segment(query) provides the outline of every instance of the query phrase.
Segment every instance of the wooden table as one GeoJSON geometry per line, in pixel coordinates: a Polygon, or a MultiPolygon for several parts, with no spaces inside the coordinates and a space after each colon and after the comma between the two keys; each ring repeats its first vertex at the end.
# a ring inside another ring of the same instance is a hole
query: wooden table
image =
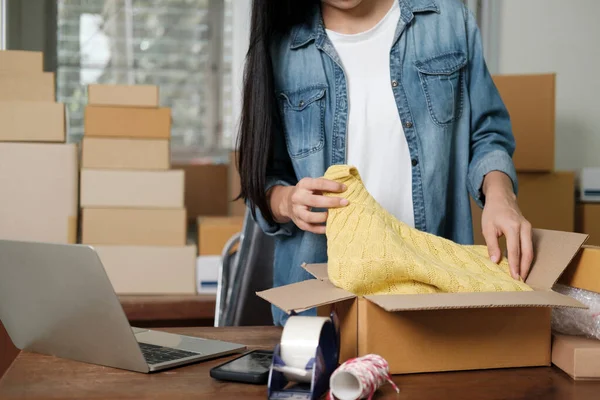
{"type": "Polygon", "coordinates": [[[169,327],[212,326],[214,321],[216,296],[213,294],[200,294],[198,295],[162,295],[144,296],[122,295],[119,298],[128,319],[133,326],[144,327],[169,327]]]}
{"type": "MultiPolygon", "coordinates": [[[[141,399],[148,398],[181,399],[266,399],[266,390],[265,386],[258,386],[226,383],[213,380],[209,377],[209,369],[221,363],[224,359],[210,361],[149,375],[84,364],[52,357],[22,352],[0,382],[0,399],[141,399]]],[[[552,400],[556,399],[583,400],[600,398],[600,382],[575,382],[556,368],[523,368],[519,369],[430,374],[394,376],[402,392],[397,397],[388,385],[378,394],[377,399],[400,399],[437,400],[441,399],[480,400],[552,400]]],[[[242,342],[254,348],[272,348],[280,337],[280,329],[274,327],[256,328],[183,328],[165,330],[186,334],[242,342]]]]}

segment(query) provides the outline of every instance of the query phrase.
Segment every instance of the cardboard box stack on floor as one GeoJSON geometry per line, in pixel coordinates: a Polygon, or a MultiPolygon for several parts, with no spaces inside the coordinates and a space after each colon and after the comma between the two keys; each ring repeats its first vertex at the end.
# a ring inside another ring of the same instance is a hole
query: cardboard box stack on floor
{"type": "Polygon", "coordinates": [[[0,239],[20,240],[59,243],[75,243],[77,238],[77,222],[78,176],[77,149],[75,145],[66,144],[65,111],[64,105],[55,101],[54,74],[43,72],[43,54],[38,52],[16,51],[0,51],[0,191],[0,239]]]}
{"type": "MultiPolygon", "coordinates": [[[[590,338],[555,334],[553,338],[552,362],[576,380],[600,379],[600,341],[590,338]]],[[[600,294],[600,247],[584,246],[559,279],[560,284],[600,294]]]]}
{"type": "Polygon", "coordinates": [[[578,178],[578,189],[579,195],[576,210],[575,227],[577,232],[585,233],[590,236],[588,244],[593,245],[600,246],[600,168],[596,167],[581,169],[578,178]]]}
{"type": "MultiPolygon", "coordinates": [[[[229,165],[203,165],[195,166],[191,165],[183,168],[192,171],[187,186],[194,186],[193,193],[187,193],[186,203],[194,205],[196,212],[195,217],[197,224],[199,257],[197,266],[198,292],[216,292],[218,275],[222,260],[221,256],[228,241],[243,229],[243,224],[246,208],[243,200],[234,200],[240,193],[240,181],[235,161],[235,152],[230,152],[229,165]],[[214,189],[216,196],[207,199],[206,186],[199,183],[206,182],[211,188],[210,194],[214,189]]],[[[235,251],[236,247],[231,250],[235,251]]]]}
{"type": "Polygon", "coordinates": [[[85,134],[82,144],[82,162],[80,200],[82,211],[82,243],[93,245],[98,251],[116,292],[122,294],[172,294],[195,293],[196,246],[187,246],[187,217],[184,202],[184,171],[170,169],[170,136],[171,116],[170,109],[159,107],[158,86],[89,85],[88,90],[88,104],[85,110],[85,134]]]}
{"type": "MultiPolygon", "coordinates": [[[[509,112],[516,144],[516,148],[513,159],[518,175],[518,203],[522,212],[535,228],[570,232],[574,231],[575,208],[575,173],[565,171],[555,171],[554,161],[555,157],[555,81],[556,77],[553,73],[542,75],[499,75],[492,77],[509,112]]],[[[482,210],[471,202],[475,244],[485,244],[481,226],[482,210]]]]}

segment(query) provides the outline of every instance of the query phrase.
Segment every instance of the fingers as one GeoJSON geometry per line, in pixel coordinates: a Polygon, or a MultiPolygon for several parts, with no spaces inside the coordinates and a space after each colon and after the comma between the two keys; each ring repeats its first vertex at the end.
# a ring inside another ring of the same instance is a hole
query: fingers
{"type": "Polygon", "coordinates": [[[520,276],[524,281],[527,277],[533,260],[534,254],[533,249],[532,230],[532,226],[528,221],[524,221],[521,225],[520,234],[521,260],[520,258],[520,276]]]}
{"type": "Polygon", "coordinates": [[[488,250],[488,253],[492,262],[497,263],[501,260],[501,250],[499,246],[498,236],[494,230],[489,229],[483,232],[484,238],[486,242],[488,250]]]}
{"type": "Polygon", "coordinates": [[[520,276],[520,269],[521,253],[520,249],[521,245],[520,234],[520,226],[512,226],[505,230],[504,234],[506,238],[507,245],[508,251],[508,259],[510,271],[513,278],[518,280],[520,276]]]}
{"type": "Polygon", "coordinates": [[[319,195],[311,195],[306,198],[306,205],[310,207],[317,208],[335,208],[347,206],[349,203],[347,199],[342,198],[330,197],[319,195]]]}
{"type": "Polygon", "coordinates": [[[322,178],[303,178],[298,184],[299,187],[309,190],[314,191],[333,193],[341,193],[346,190],[346,186],[340,183],[322,178]]]}
{"type": "Polygon", "coordinates": [[[305,222],[302,220],[299,220],[295,221],[297,227],[302,230],[308,232],[310,232],[316,234],[325,234],[326,232],[326,226],[322,225],[316,225],[305,222]]]}
{"type": "Polygon", "coordinates": [[[326,212],[312,212],[307,209],[297,211],[296,216],[304,222],[310,224],[322,224],[327,221],[328,213],[326,212]]]}
{"type": "Polygon", "coordinates": [[[296,190],[292,196],[292,202],[296,205],[317,208],[332,208],[341,207],[345,206],[349,204],[347,199],[317,195],[313,194],[310,190],[306,189],[299,189],[301,190],[296,190]]]}

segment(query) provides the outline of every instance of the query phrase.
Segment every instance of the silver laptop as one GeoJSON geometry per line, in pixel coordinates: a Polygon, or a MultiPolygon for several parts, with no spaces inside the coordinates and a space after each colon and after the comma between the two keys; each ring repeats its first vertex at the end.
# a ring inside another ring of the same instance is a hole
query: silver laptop
{"type": "MultiPolygon", "coordinates": [[[[131,327],[98,256],[94,248],[83,245],[64,245],[0,240],[0,318],[15,345],[20,349],[90,363],[145,373],[161,370],[210,358],[239,352],[245,349],[243,345],[179,335],[131,327]]],[[[137,279],[144,279],[143,273],[137,279]]]]}

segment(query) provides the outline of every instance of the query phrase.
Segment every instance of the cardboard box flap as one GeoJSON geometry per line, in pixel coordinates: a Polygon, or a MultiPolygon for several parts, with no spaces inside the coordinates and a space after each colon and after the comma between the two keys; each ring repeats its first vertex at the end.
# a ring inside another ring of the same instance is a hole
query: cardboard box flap
{"type": "Polygon", "coordinates": [[[402,311],[419,310],[475,308],[502,307],[561,307],[586,308],[583,304],[571,298],[552,291],[531,291],[529,292],[497,292],[475,293],[450,293],[395,295],[381,295],[365,296],[365,298],[381,307],[387,311],[402,311]]]}
{"type": "Polygon", "coordinates": [[[342,289],[337,288],[327,281],[322,281],[315,278],[305,281],[258,292],[255,294],[288,313],[292,311],[300,312],[318,306],[335,303],[344,300],[356,297],[355,295],[342,289]]]}
{"type": "Polygon", "coordinates": [[[329,281],[328,276],[328,272],[327,265],[328,264],[325,263],[321,264],[303,264],[302,267],[313,276],[318,279],[324,281],[329,281]]]}
{"type": "Polygon", "coordinates": [[[576,233],[571,233],[538,229],[533,229],[533,242],[535,254],[535,258],[526,283],[533,287],[543,289],[551,289],[560,276],[578,252],[587,239],[588,235],[576,233]]]}

